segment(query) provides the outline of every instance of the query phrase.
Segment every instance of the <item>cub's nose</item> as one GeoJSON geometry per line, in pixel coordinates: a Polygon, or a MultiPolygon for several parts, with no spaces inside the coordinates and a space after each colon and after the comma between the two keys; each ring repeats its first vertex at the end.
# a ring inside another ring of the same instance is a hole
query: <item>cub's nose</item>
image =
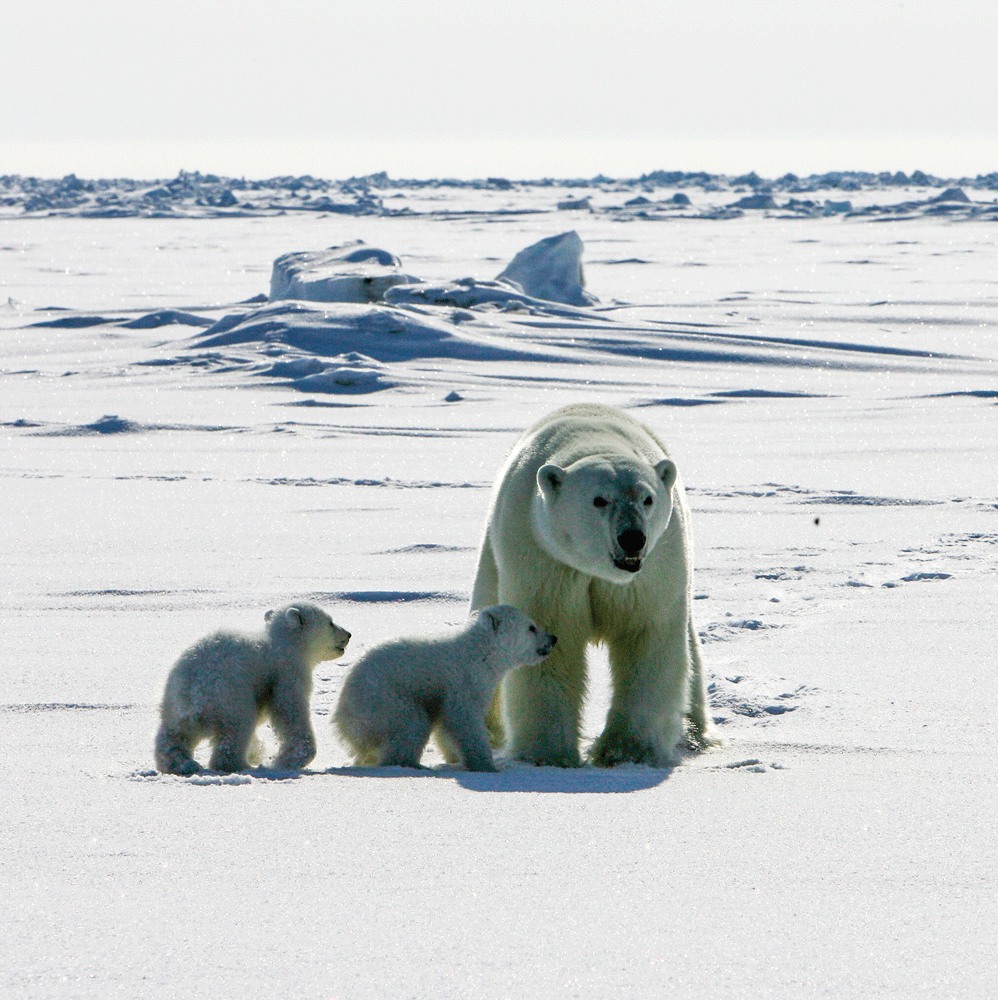
{"type": "Polygon", "coordinates": [[[635,528],[629,528],[621,532],[617,537],[617,541],[622,551],[626,554],[630,556],[636,555],[641,552],[645,545],[646,541],[646,537],[643,532],[635,528]]]}

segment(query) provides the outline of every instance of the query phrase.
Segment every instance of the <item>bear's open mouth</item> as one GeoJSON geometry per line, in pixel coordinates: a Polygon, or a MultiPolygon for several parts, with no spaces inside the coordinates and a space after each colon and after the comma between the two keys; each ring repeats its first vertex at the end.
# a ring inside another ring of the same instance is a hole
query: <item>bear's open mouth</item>
{"type": "Polygon", "coordinates": [[[640,557],[632,557],[622,556],[613,559],[613,563],[617,568],[630,573],[636,573],[641,569],[642,561],[640,557]]]}

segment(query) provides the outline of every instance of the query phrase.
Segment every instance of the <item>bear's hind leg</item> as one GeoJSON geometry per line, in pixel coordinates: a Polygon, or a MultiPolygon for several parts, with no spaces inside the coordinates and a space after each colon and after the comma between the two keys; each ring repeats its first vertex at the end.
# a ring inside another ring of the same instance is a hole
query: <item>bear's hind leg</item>
{"type": "Polygon", "coordinates": [[[198,741],[197,737],[182,728],[171,729],[163,723],[156,734],[154,755],[157,770],[164,773],[188,776],[200,772],[202,768],[193,757],[192,752],[198,741]]]}
{"type": "Polygon", "coordinates": [[[700,641],[691,617],[689,621],[688,629],[691,668],[689,706],[686,717],[686,739],[687,749],[697,751],[721,745],[721,739],[717,736],[708,714],[708,707],[703,672],[703,665],[699,647],[700,641]]]}
{"type": "Polygon", "coordinates": [[[382,746],[378,762],[378,766],[398,766],[420,769],[420,760],[429,738],[432,724],[429,714],[420,706],[414,705],[411,712],[406,712],[391,720],[388,726],[388,733],[382,746]]]}
{"type": "Polygon", "coordinates": [[[231,773],[249,769],[248,752],[256,726],[256,718],[248,720],[225,721],[213,738],[213,749],[209,762],[209,769],[223,773],[231,773]]]}

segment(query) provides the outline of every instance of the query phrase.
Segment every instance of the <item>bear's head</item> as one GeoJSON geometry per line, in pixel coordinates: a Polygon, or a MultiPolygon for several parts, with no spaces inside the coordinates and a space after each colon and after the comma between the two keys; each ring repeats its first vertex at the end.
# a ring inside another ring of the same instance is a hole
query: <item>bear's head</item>
{"type": "Polygon", "coordinates": [[[323,609],[309,602],[300,601],[280,609],[266,611],[265,618],[267,631],[272,641],[288,643],[302,650],[306,660],[312,666],[324,661],[341,658],[352,634],[337,625],[323,609]]]}
{"type": "Polygon", "coordinates": [[[612,583],[625,584],[632,581],[670,522],[673,506],[672,489],[677,477],[676,465],[669,459],[663,459],[654,466],[618,456],[588,456],[565,468],[546,463],[536,474],[537,487],[532,512],[533,529],[539,544],[555,559],[579,571],[612,583]]]}
{"type": "Polygon", "coordinates": [[[474,626],[484,637],[487,645],[499,647],[502,654],[499,659],[504,670],[519,666],[536,665],[549,655],[557,641],[557,637],[540,628],[523,612],[511,605],[496,605],[479,610],[474,626]]]}

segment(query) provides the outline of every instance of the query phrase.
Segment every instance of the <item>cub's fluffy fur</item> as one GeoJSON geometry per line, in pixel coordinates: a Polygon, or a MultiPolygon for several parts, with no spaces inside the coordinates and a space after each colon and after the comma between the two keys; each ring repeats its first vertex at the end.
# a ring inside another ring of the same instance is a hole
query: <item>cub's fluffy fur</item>
{"type": "Polygon", "coordinates": [[[315,757],[316,745],[309,712],[313,668],[320,662],[341,657],[351,634],[333,623],[328,614],[312,603],[300,602],[265,613],[265,631],[257,636],[221,630],[201,639],[182,654],[168,676],[161,708],[161,724],[155,740],[155,764],[161,772],[189,775],[202,769],[192,755],[198,743],[208,738],[213,745],[209,768],[223,772],[246,770],[252,757],[258,762],[255,728],[268,717],[280,741],[280,750],[272,765],[279,769],[300,769],[315,757]]]}
{"type": "Polygon", "coordinates": [[[470,771],[497,771],[486,734],[484,715],[499,680],[508,671],[523,665],[540,663],[553,647],[557,639],[537,627],[526,615],[511,606],[483,608],[459,633],[431,638],[400,638],[371,649],[355,664],[346,679],[333,720],[345,742],[351,747],[357,764],[417,767],[433,727],[448,757],[459,757],[470,771]]]}

